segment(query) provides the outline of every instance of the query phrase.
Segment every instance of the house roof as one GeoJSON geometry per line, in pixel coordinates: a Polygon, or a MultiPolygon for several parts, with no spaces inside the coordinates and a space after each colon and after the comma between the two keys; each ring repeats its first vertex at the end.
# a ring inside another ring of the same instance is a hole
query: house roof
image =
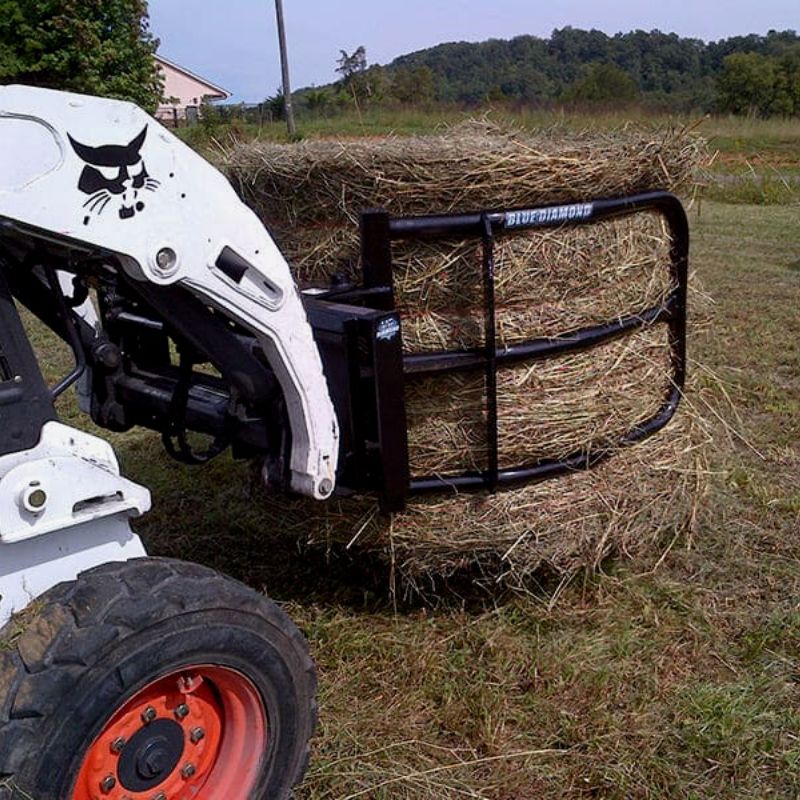
{"type": "Polygon", "coordinates": [[[174,70],[179,72],[203,85],[212,91],[208,93],[218,95],[222,98],[226,99],[232,96],[232,93],[225,89],[200,76],[160,55],[155,55],[156,61],[163,65],[167,66],[174,70]]]}

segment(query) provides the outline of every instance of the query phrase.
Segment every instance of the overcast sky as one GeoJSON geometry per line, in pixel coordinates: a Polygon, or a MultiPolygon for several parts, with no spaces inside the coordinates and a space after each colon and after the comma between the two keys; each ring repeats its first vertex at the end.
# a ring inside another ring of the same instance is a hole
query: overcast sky
{"type": "MultiPolygon", "coordinates": [[[[446,41],[476,41],[527,34],[545,37],[554,29],[569,25],[579,28],[597,28],[610,34],[634,29],[659,30],[709,40],[754,32],[763,34],[772,28],[780,30],[800,27],[800,2],[793,0],[665,0],[658,2],[635,0],[556,0],[550,3],[537,0],[293,0],[284,0],[293,87],[327,83],[335,78],[334,69],[340,48],[351,51],[363,43],[370,63],[387,63],[396,56],[446,41]]],[[[274,0],[150,0],[151,27],[161,42],[161,54],[233,92],[236,100],[259,101],[274,93],[280,82],[274,0]]]]}

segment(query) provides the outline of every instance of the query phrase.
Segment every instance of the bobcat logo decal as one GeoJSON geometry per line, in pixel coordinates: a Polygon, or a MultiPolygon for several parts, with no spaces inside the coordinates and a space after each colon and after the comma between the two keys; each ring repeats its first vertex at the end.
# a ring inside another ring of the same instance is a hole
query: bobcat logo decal
{"type": "Polygon", "coordinates": [[[88,226],[92,214],[101,215],[110,204],[121,220],[130,219],[145,209],[144,192],[157,190],[161,183],[149,175],[140,152],[149,130],[146,126],[128,145],[109,145],[93,147],[81,143],[68,136],[75,153],[86,163],[79,180],[78,189],[89,197],[83,205],[88,213],[83,223],[88,226]]]}

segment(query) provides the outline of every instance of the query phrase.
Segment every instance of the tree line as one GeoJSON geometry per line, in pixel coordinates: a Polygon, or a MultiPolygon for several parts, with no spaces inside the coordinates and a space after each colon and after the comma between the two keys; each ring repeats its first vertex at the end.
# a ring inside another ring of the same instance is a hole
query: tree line
{"type": "MultiPolygon", "coordinates": [[[[610,36],[600,31],[567,27],[555,30],[548,39],[525,35],[508,40],[494,39],[478,43],[452,42],[404,55],[385,65],[370,65],[363,45],[352,52],[342,51],[336,63],[337,81],[326,86],[305,88],[297,93],[298,105],[316,115],[337,109],[391,104],[414,105],[449,104],[475,106],[489,101],[531,106],[561,103],[617,105],[639,103],[663,111],[800,116],[800,37],[792,30],[733,37],[713,42],[654,31],[634,31],[610,36]]],[[[159,42],[150,33],[147,0],[0,0],[0,82],[24,83],[129,99],[151,110],[158,105],[163,87],[153,57],[159,42]]],[[[280,117],[284,100],[278,92],[260,107],[280,117]]]]}
{"type": "Polygon", "coordinates": [[[740,36],[712,42],[653,31],[636,31],[610,36],[598,30],[583,30],[567,27],[555,31],[546,39],[526,35],[507,40],[494,39],[479,43],[447,43],[399,57],[387,65],[368,65],[364,46],[351,53],[343,51],[337,63],[338,81],[325,87],[314,87],[298,91],[298,100],[314,113],[337,107],[396,103],[414,105],[445,103],[472,106],[491,101],[535,106],[555,103],[603,104],[609,106],[639,102],[659,110],[682,112],[695,111],[763,115],[800,115],[800,37],[792,30],[740,36]]]}

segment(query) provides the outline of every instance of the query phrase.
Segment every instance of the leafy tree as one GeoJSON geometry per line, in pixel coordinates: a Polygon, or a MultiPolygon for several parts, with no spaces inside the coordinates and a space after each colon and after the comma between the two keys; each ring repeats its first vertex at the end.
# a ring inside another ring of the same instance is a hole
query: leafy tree
{"type": "Polygon", "coordinates": [[[345,50],[340,50],[340,57],[337,61],[336,71],[341,77],[339,83],[340,92],[345,102],[350,98],[357,106],[360,100],[364,100],[367,94],[364,77],[367,65],[365,46],[361,45],[349,55],[345,50]]]}
{"type": "Polygon", "coordinates": [[[366,51],[363,45],[357,48],[352,54],[348,54],[345,50],[340,50],[340,57],[337,61],[337,66],[336,70],[342,77],[342,82],[346,85],[353,81],[357,76],[365,71],[367,66],[366,51]]]}
{"type": "Polygon", "coordinates": [[[310,112],[317,114],[324,113],[330,105],[331,97],[328,91],[324,88],[312,88],[305,93],[305,98],[306,106],[310,112]]]}
{"type": "Polygon", "coordinates": [[[161,78],[153,58],[159,42],[150,33],[147,0],[0,0],[0,82],[15,82],[130,100],[152,111],[161,100],[161,78]]]}
{"type": "Polygon", "coordinates": [[[639,92],[636,82],[625,72],[613,64],[607,63],[595,63],[590,65],[584,76],[565,92],[564,98],[571,101],[595,103],[600,102],[606,103],[610,102],[621,103],[630,102],[638,98],[639,92]]]}
{"type": "Polygon", "coordinates": [[[754,114],[767,115],[774,100],[776,78],[775,61],[769,57],[756,53],[734,53],[724,58],[722,71],[718,83],[718,101],[721,110],[737,114],[754,114]]]}
{"type": "Polygon", "coordinates": [[[338,86],[340,93],[340,101],[346,104],[351,102],[360,107],[371,102],[378,102],[386,96],[389,88],[389,80],[384,67],[379,66],[367,67],[367,60],[365,47],[361,45],[353,53],[349,54],[344,50],[340,50],[341,55],[337,62],[336,70],[341,76],[338,86]]]}
{"type": "Polygon", "coordinates": [[[285,119],[286,111],[286,104],[283,89],[280,85],[276,90],[275,94],[267,98],[264,102],[264,107],[270,114],[273,120],[281,120],[285,119]]]}
{"type": "Polygon", "coordinates": [[[412,68],[400,68],[394,72],[391,85],[391,95],[402,103],[409,104],[424,104],[432,102],[434,98],[434,74],[430,67],[424,65],[412,68]]]}
{"type": "Polygon", "coordinates": [[[776,78],[772,101],[768,110],[770,114],[793,115],[800,115],[800,45],[799,45],[785,51],[776,61],[776,78]]]}

